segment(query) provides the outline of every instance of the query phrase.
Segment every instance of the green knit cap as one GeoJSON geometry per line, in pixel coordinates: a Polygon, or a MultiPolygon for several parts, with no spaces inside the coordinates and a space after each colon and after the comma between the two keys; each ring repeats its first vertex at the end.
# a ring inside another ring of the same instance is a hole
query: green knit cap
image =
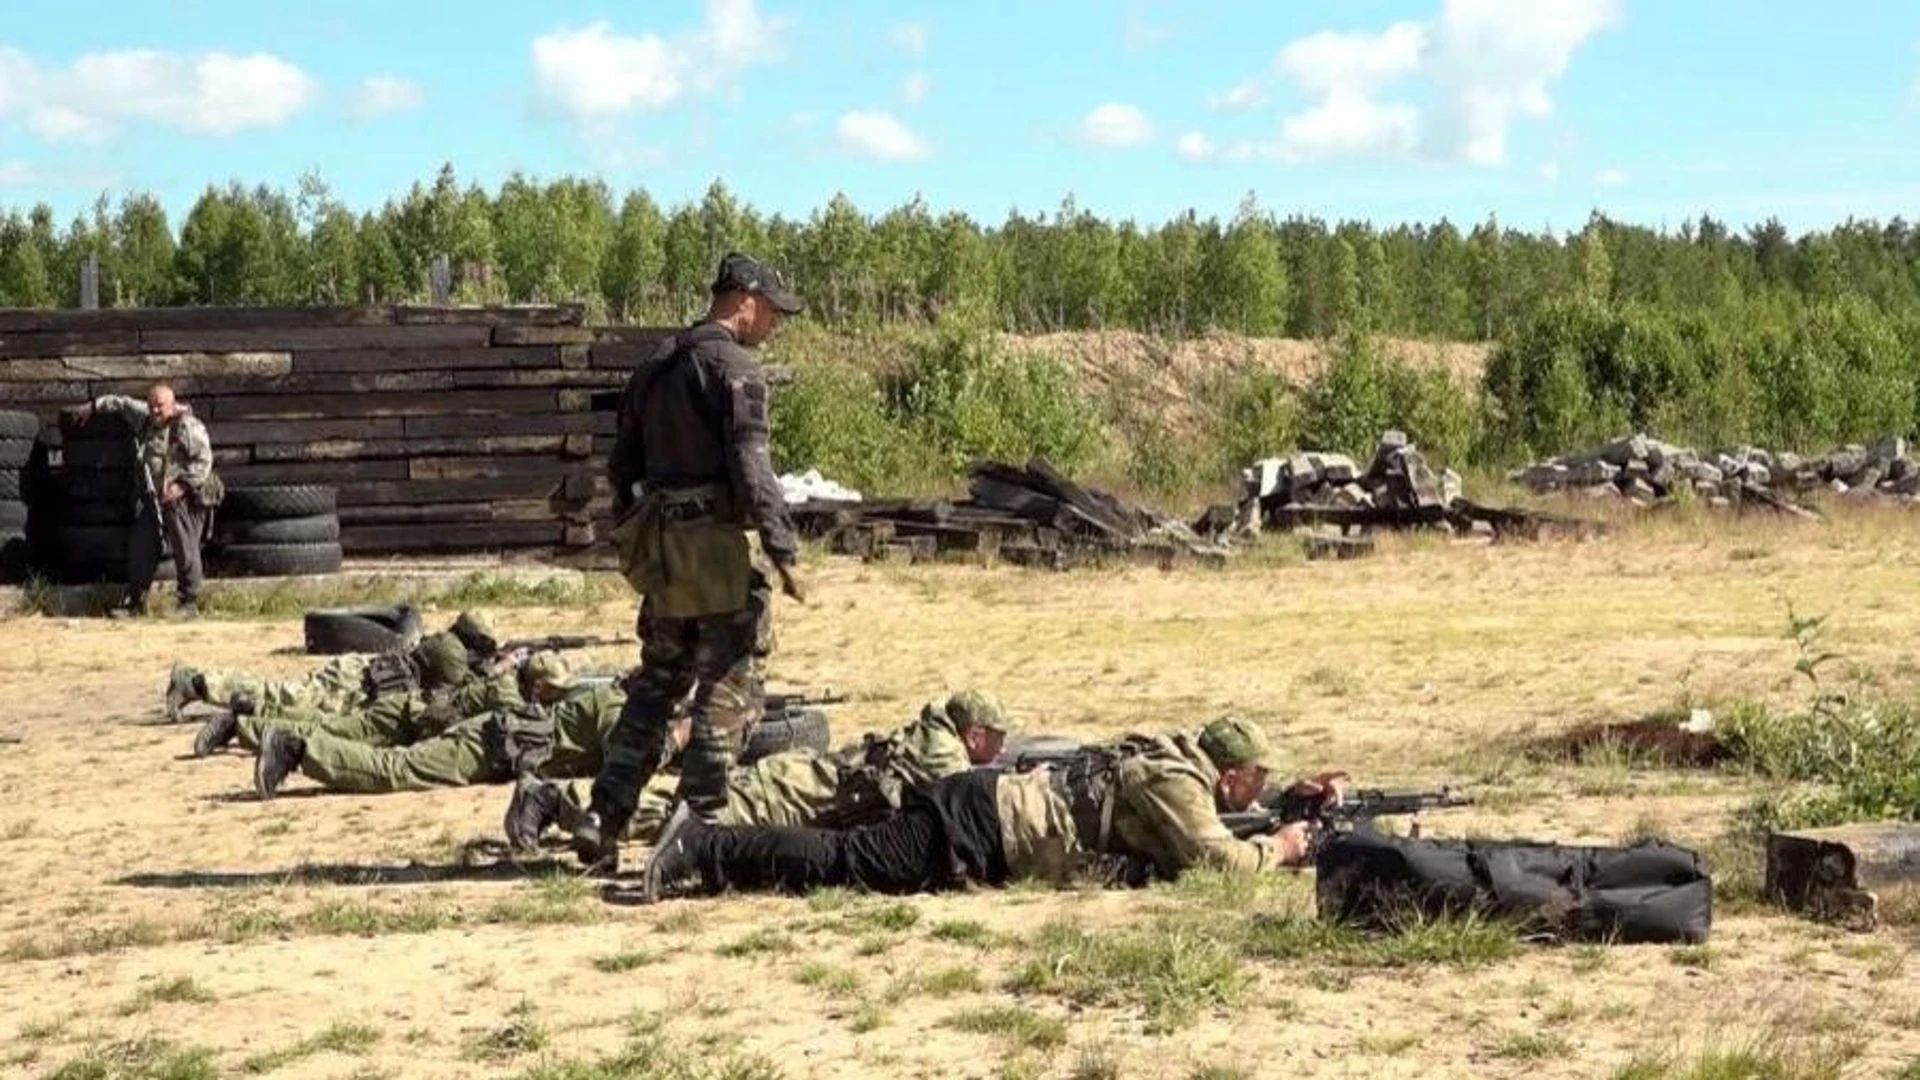
{"type": "Polygon", "coordinates": [[[1198,739],[1201,750],[1221,769],[1243,766],[1252,766],[1272,771],[1276,766],[1274,750],[1263,731],[1250,720],[1235,715],[1214,720],[1203,728],[1198,739]]]}

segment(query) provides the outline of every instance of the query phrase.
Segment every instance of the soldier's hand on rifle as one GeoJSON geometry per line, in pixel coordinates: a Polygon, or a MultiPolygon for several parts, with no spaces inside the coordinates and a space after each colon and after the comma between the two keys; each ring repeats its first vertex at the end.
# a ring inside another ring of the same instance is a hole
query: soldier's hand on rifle
{"type": "Polygon", "coordinates": [[[790,598],[799,603],[805,604],[807,600],[806,591],[791,565],[784,563],[775,563],[775,569],[780,579],[783,592],[790,598]]]}
{"type": "Polygon", "coordinates": [[[1294,866],[1304,864],[1311,856],[1313,835],[1311,825],[1306,822],[1293,822],[1282,826],[1273,833],[1275,847],[1280,854],[1282,865],[1294,866]]]}
{"type": "Polygon", "coordinates": [[[1342,798],[1341,783],[1350,775],[1343,771],[1327,771],[1297,781],[1287,789],[1287,794],[1304,799],[1317,799],[1322,808],[1339,807],[1342,798]]]}

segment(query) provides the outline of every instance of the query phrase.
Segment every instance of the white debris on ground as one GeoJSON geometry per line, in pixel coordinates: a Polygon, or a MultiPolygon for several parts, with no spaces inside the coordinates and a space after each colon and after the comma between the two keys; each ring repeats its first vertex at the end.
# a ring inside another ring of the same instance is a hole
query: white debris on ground
{"type": "Polygon", "coordinates": [[[859,502],[864,499],[861,493],[824,477],[817,469],[810,469],[803,473],[789,473],[778,477],[787,503],[810,502],[859,502]]]}

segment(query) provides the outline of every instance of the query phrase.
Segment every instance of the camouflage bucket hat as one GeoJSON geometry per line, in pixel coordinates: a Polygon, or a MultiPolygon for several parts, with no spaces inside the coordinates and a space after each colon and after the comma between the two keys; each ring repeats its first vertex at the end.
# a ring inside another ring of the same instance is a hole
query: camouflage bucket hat
{"type": "Polygon", "coordinates": [[[944,711],[957,727],[964,729],[970,727],[977,726],[1005,733],[1013,731],[1015,726],[996,698],[977,690],[967,689],[953,694],[946,703],[944,711]]]}
{"type": "Polygon", "coordinates": [[[555,651],[542,651],[531,656],[526,662],[525,671],[530,682],[543,684],[557,688],[567,687],[571,680],[571,672],[561,654],[555,651]]]}
{"type": "Polygon", "coordinates": [[[1272,746],[1263,731],[1252,721],[1242,717],[1228,716],[1209,723],[1200,733],[1199,746],[1219,768],[1224,769],[1240,766],[1251,766],[1273,771],[1277,764],[1272,746]]]}
{"type": "Polygon", "coordinates": [[[481,613],[473,611],[462,611],[450,628],[450,632],[463,643],[469,651],[479,654],[492,654],[498,651],[498,641],[491,621],[481,613]]]}

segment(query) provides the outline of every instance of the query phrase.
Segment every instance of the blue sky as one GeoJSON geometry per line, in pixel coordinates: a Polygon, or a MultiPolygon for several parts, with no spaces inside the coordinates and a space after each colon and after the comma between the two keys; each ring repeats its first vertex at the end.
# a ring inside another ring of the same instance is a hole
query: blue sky
{"type": "Polygon", "coordinates": [[[1645,224],[1674,226],[1703,210],[1739,224],[1775,214],[1797,230],[1857,217],[1920,216],[1920,4],[1890,0],[1745,3],[1717,0],[1226,0],[1182,6],[1160,0],[976,0],[967,4],[908,0],[545,0],[482,5],[448,0],[171,0],[168,5],[99,0],[80,17],[70,0],[8,0],[0,31],[0,206],[50,201],[65,218],[104,191],[151,190],[178,216],[205,185],[234,179],[292,187],[302,171],[316,168],[351,206],[369,208],[447,163],[491,189],[509,172],[598,175],[617,191],[642,185],[666,204],[696,198],[716,176],[759,209],[803,216],[840,190],[874,213],[914,196],[997,223],[1012,209],[1050,211],[1066,195],[1099,214],[1156,222],[1188,208],[1226,218],[1251,191],[1264,209],[1380,221],[1499,218],[1520,228],[1576,229],[1594,207],[1645,224]]]}

